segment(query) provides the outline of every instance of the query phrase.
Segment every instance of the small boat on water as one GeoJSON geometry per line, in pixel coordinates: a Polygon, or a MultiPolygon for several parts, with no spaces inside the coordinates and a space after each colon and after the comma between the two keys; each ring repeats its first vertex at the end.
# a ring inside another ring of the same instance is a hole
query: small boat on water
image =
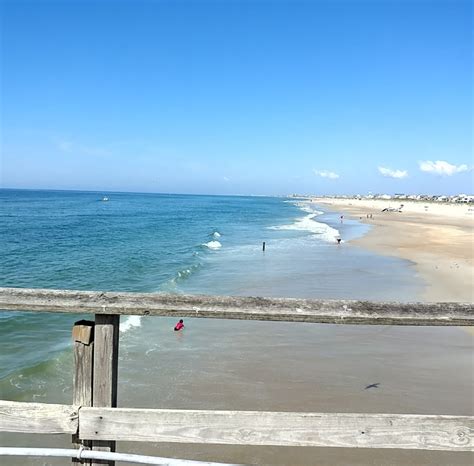
{"type": "Polygon", "coordinates": [[[102,201],[109,201],[109,198],[105,196],[102,198],[102,201]]]}

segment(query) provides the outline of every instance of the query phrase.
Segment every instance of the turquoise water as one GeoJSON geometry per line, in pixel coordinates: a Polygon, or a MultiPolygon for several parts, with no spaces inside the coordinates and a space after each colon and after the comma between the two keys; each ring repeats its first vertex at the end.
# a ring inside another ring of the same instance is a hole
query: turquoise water
{"type": "MultiPolygon", "coordinates": [[[[416,300],[423,286],[409,262],[373,254],[351,244],[348,240],[366,234],[368,227],[356,221],[344,219],[309,202],[282,198],[198,196],[0,190],[0,286],[244,295],[374,299],[416,300]],[[335,239],[340,236],[344,242],[338,246],[335,239]],[[266,252],[262,252],[262,241],[266,241],[266,252]]],[[[389,412],[443,414],[470,414],[472,410],[472,335],[458,328],[329,325],[201,319],[185,319],[185,331],[173,332],[176,319],[131,316],[121,318],[118,397],[119,406],[159,408],[255,410],[327,412],[389,412]],[[380,383],[378,390],[365,390],[367,384],[380,383]]],[[[84,317],[59,314],[0,312],[0,398],[13,400],[72,403],[72,374],[71,329],[74,321],[84,317]]],[[[250,464],[313,465],[316,457],[321,464],[399,464],[426,465],[435,463],[468,465],[471,458],[461,454],[412,452],[358,450],[125,443],[119,442],[117,450],[155,455],[250,464]]],[[[70,448],[70,436],[45,436],[2,434],[2,444],[70,448]]],[[[5,459],[1,462],[13,466],[60,465],[65,461],[27,458],[5,459]]]]}
{"type": "MultiPolygon", "coordinates": [[[[0,286],[18,287],[244,295],[411,300],[416,298],[421,286],[408,262],[379,256],[346,244],[336,245],[335,238],[341,236],[345,241],[364,234],[369,227],[348,219],[341,223],[338,214],[327,212],[310,203],[282,198],[171,195],[116,193],[0,190],[1,245],[0,270],[0,286]],[[266,241],[266,251],[262,253],[262,241],[266,241]]],[[[72,324],[81,316],[2,312],[0,316],[0,388],[3,397],[18,399],[51,398],[51,393],[70,395],[70,335],[72,324]]],[[[122,333],[134,332],[134,346],[144,331],[139,317],[124,317],[121,324],[122,333]]],[[[132,340],[123,340],[123,354],[127,354],[127,346],[132,340]]],[[[142,340],[143,352],[147,352],[148,342],[142,340]]]]}

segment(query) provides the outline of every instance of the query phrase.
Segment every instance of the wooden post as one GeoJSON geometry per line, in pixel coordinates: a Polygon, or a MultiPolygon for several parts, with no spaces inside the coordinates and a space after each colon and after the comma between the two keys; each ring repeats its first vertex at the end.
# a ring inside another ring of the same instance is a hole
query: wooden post
{"type": "MultiPolygon", "coordinates": [[[[74,364],[73,395],[73,405],[76,407],[92,407],[93,376],[94,340],[94,321],[81,320],[75,323],[72,332],[73,342],[74,364]]],[[[81,442],[78,438],[77,433],[72,436],[73,445],[78,448],[82,446],[87,449],[91,449],[92,441],[85,441],[81,442]]],[[[91,460],[84,460],[72,459],[73,464],[81,463],[79,464],[91,465],[91,460]]]]}
{"type": "MultiPolygon", "coordinates": [[[[118,358],[119,340],[119,331],[120,315],[96,314],[95,319],[94,369],[93,392],[93,407],[117,407],[118,358]]],[[[115,441],[93,441],[93,450],[106,451],[115,451],[115,441]]],[[[109,461],[93,460],[92,465],[107,465],[114,466],[115,462],[109,461]]]]}
{"type": "Polygon", "coordinates": [[[265,241],[264,243],[263,241],[262,250],[263,251],[265,251],[266,245],[265,241]]]}

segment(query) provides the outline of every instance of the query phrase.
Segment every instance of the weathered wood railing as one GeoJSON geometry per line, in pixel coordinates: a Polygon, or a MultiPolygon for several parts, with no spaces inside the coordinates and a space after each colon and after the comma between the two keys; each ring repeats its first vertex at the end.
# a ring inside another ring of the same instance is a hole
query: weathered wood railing
{"type": "Polygon", "coordinates": [[[95,314],[95,321],[79,321],[73,328],[75,369],[72,406],[0,401],[0,431],[39,433],[72,433],[74,442],[97,449],[114,450],[114,441],[133,441],[230,444],[421,449],[432,450],[473,451],[474,416],[391,414],[309,413],[142,409],[117,408],[117,371],[120,315],[142,315],[353,324],[474,326],[474,305],[470,303],[390,303],[344,300],[273,299],[267,298],[194,296],[153,294],[0,288],[0,309],[5,310],[95,314]]]}
{"type": "Polygon", "coordinates": [[[470,440],[474,423],[473,417],[466,416],[390,414],[264,412],[260,411],[225,411],[81,407],[65,405],[0,401],[0,422],[1,430],[20,433],[63,434],[78,434],[79,439],[156,442],[297,446],[388,448],[461,451],[471,450],[470,440]]]}
{"type": "Polygon", "coordinates": [[[173,316],[251,320],[325,323],[379,325],[414,325],[469,326],[474,325],[474,305],[470,303],[415,303],[381,302],[346,300],[327,300],[276,298],[182,295],[139,293],[107,292],[6,288],[0,288],[0,310],[23,310],[83,314],[87,313],[114,315],[173,316]]]}

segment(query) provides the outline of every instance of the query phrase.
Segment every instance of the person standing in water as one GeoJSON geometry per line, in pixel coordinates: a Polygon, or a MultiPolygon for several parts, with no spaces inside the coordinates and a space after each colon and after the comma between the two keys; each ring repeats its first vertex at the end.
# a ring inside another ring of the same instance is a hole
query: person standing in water
{"type": "Polygon", "coordinates": [[[175,325],[174,330],[175,331],[179,331],[183,329],[184,328],[184,324],[183,319],[180,319],[178,323],[175,325]]]}

